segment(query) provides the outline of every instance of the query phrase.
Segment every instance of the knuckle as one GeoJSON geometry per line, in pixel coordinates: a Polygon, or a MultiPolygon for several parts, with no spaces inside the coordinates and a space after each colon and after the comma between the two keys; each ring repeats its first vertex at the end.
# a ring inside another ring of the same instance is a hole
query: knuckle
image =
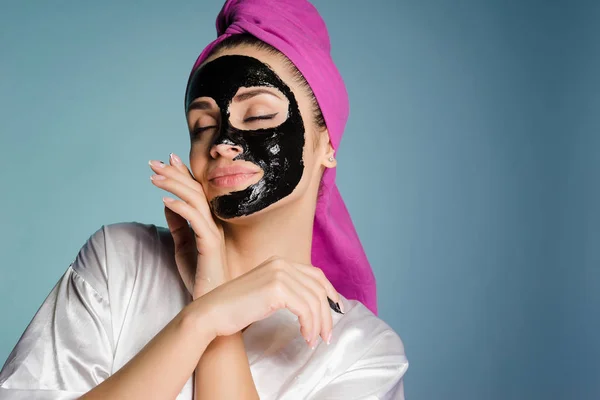
{"type": "Polygon", "coordinates": [[[311,296],[307,303],[307,306],[310,310],[312,315],[313,314],[319,314],[320,306],[321,308],[320,301],[320,300],[311,296]]]}
{"type": "Polygon", "coordinates": [[[324,289],[319,289],[318,297],[317,298],[319,302],[319,306],[324,303],[329,309],[329,301],[327,301],[327,299],[329,296],[327,295],[327,291],[324,289]]]}
{"type": "Polygon", "coordinates": [[[323,285],[325,285],[329,284],[329,281],[324,272],[319,268],[316,268],[315,266],[316,271],[315,272],[316,279],[323,285]]]}
{"type": "Polygon", "coordinates": [[[281,279],[278,279],[274,277],[271,281],[269,286],[273,293],[277,298],[280,298],[284,296],[286,292],[285,286],[281,279]]]}
{"type": "Polygon", "coordinates": [[[273,274],[280,278],[282,277],[286,270],[286,262],[279,258],[274,258],[269,264],[270,268],[273,274]]]}
{"type": "Polygon", "coordinates": [[[273,281],[278,282],[276,283],[282,284],[282,283],[286,277],[287,273],[285,270],[281,269],[274,269],[272,273],[272,277],[273,281]]]}
{"type": "Polygon", "coordinates": [[[276,264],[277,264],[278,257],[274,256],[271,256],[261,263],[261,266],[265,267],[263,268],[274,269],[276,264]]]}
{"type": "Polygon", "coordinates": [[[326,276],[322,269],[321,269],[317,267],[313,267],[315,270],[316,275],[321,279],[323,279],[327,280],[326,276]]]}
{"type": "Polygon", "coordinates": [[[281,258],[276,256],[272,259],[271,263],[274,269],[279,270],[283,270],[285,267],[285,261],[281,258]]]}
{"type": "Polygon", "coordinates": [[[320,300],[326,300],[327,294],[327,292],[325,288],[324,287],[320,287],[318,290],[318,296],[320,300]]]}
{"type": "Polygon", "coordinates": [[[302,303],[299,308],[301,313],[310,321],[312,318],[313,313],[311,307],[306,303],[302,303]]]}

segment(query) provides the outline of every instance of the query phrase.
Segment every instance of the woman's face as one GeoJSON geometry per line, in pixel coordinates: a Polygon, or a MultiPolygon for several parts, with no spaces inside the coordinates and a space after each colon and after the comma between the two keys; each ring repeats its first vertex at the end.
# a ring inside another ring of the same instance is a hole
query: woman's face
{"type": "Polygon", "coordinates": [[[321,167],[328,166],[328,157],[333,154],[328,141],[327,132],[318,132],[313,122],[310,97],[294,82],[291,74],[278,56],[246,46],[239,46],[218,53],[207,60],[193,75],[186,100],[188,107],[187,118],[191,141],[190,164],[193,176],[203,187],[214,214],[221,219],[228,219],[247,216],[291,202],[307,193],[316,193],[322,172],[321,167]],[[319,134],[322,138],[314,146],[319,134]]]}

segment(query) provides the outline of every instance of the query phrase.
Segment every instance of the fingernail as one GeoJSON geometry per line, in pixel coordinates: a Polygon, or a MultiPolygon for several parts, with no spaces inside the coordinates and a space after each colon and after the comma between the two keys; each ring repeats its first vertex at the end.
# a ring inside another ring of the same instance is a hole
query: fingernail
{"type": "Polygon", "coordinates": [[[331,341],[332,337],[332,333],[331,331],[328,335],[326,343],[328,344],[326,345],[329,345],[331,341]]]}
{"type": "Polygon", "coordinates": [[[150,160],[149,163],[149,165],[156,167],[163,168],[165,167],[165,165],[162,161],[154,160],[150,160]]]}
{"type": "Polygon", "coordinates": [[[162,200],[165,202],[169,203],[174,201],[174,199],[172,198],[167,197],[163,197],[162,200]]]}
{"type": "Polygon", "coordinates": [[[152,180],[164,180],[167,178],[161,175],[153,175],[149,178],[152,180]]]}
{"type": "Polygon", "coordinates": [[[174,153],[170,153],[170,158],[173,164],[182,164],[182,162],[180,158],[175,154],[174,153]]]}
{"type": "Polygon", "coordinates": [[[339,303],[333,302],[328,296],[327,298],[331,309],[340,314],[343,314],[343,312],[340,307],[339,303]]]}

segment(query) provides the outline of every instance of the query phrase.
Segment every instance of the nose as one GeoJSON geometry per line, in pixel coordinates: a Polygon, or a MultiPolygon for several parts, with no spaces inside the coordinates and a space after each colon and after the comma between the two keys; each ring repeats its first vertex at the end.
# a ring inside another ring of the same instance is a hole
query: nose
{"type": "Polygon", "coordinates": [[[214,144],[210,150],[210,154],[213,159],[215,159],[219,156],[230,159],[234,158],[241,153],[243,150],[241,146],[236,144],[229,140],[225,140],[214,144]]]}

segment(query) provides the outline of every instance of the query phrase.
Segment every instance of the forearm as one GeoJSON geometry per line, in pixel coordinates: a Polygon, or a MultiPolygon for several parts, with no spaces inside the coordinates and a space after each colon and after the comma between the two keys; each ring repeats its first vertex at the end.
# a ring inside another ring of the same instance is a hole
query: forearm
{"type": "Polygon", "coordinates": [[[196,400],[217,399],[259,399],[252,377],[247,356],[244,345],[241,332],[232,335],[218,337],[212,341],[202,356],[196,369],[195,378],[195,390],[196,400]]]}
{"type": "Polygon", "coordinates": [[[204,314],[192,303],[187,306],[168,324],[133,358],[129,362],[103,382],[80,398],[85,400],[94,399],[125,399],[129,400],[155,398],[160,399],[172,399],[177,396],[193,372],[201,356],[214,337],[210,330],[201,328],[206,325],[199,322],[204,314]]]}

